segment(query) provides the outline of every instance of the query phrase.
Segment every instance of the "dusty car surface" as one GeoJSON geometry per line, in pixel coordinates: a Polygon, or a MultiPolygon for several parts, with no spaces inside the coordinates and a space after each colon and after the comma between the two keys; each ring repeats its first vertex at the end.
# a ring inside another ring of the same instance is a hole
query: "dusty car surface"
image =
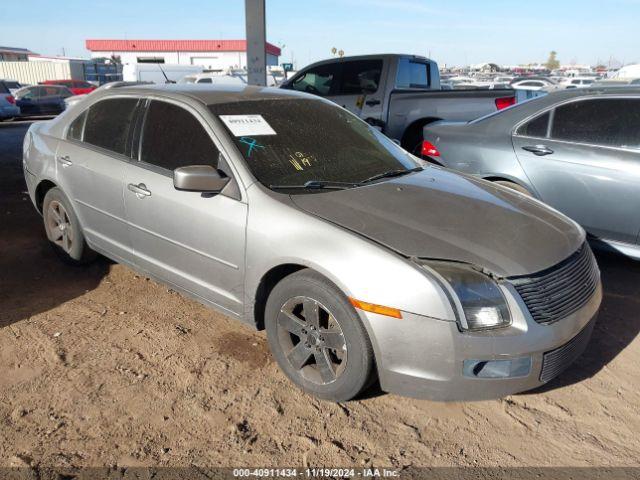
{"type": "Polygon", "coordinates": [[[442,400],[490,398],[533,388],[549,381],[576,359],[588,343],[602,296],[599,271],[582,230],[575,222],[533,199],[483,181],[435,167],[421,168],[415,158],[357,117],[326,100],[296,92],[252,87],[212,87],[193,85],[124,87],[91,94],[54,120],[31,125],[24,142],[24,170],[31,199],[43,217],[48,238],[62,258],[73,263],[88,263],[98,252],[168,284],[175,289],[267,333],[269,345],[282,370],[296,385],[319,397],[339,401],[356,397],[378,376],[382,390],[442,400]]]}
{"type": "Polygon", "coordinates": [[[640,260],[640,95],[640,87],[605,88],[601,87],[559,91],[472,122],[435,124],[425,127],[423,153],[432,160],[444,166],[496,182],[536,197],[580,223],[598,245],[612,248],[640,260]]]}

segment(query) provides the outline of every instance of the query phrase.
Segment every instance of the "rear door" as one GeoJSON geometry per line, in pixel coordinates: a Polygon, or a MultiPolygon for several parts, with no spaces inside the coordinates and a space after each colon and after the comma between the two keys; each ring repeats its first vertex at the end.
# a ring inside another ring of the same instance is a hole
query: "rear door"
{"type": "Polygon", "coordinates": [[[63,109],[63,102],[62,95],[65,89],[55,86],[45,86],[40,87],[41,94],[39,98],[39,103],[42,114],[59,114],[63,109]]]}
{"type": "MultiPolygon", "coordinates": [[[[173,183],[173,170],[179,167],[193,165],[210,165],[223,170],[228,176],[232,174],[220,162],[221,154],[210,128],[198,113],[186,105],[162,100],[151,100],[147,107],[141,134],[139,161],[126,166],[124,200],[137,264],[148,272],[236,315],[241,315],[244,286],[244,260],[247,205],[232,195],[227,196],[226,190],[216,195],[175,190],[173,183]]],[[[236,182],[232,180],[227,188],[236,182]]]]}
{"type": "Polygon", "coordinates": [[[60,142],[56,155],[56,164],[62,184],[63,190],[72,200],[86,236],[92,245],[120,261],[131,261],[131,243],[125,217],[123,195],[123,182],[125,167],[131,159],[131,140],[139,99],[131,97],[105,99],[94,104],[77,117],[69,126],[64,139],[60,142]]]}
{"type": "Polygon", "coordinates": [[[22,115],[31,115],[39,113],[39,103],[38,105],[39,92],[42,87],[37,86],[35,87],[29,87],[21,92],[19,96],[16,101],[17,104],[20,108],[22,115]]]}
{"type": "Polygon", "coordinates": [[[633,244],[637,240],[640,224],[640,98],[609,98],[583,98],[560,105],[520,126],[513,137],[515,152],[529,178],[543,201],[556,208],[578,222],[591,234],[600,238],[633,244]]]}
{"type": "Polygon", "coordinates": [[[338,78],[336,88],[328,95],[329,99],[363,119],[367,120],[373,124],[382,119],[382,113],[385,87],[381,84],[383,77],[383,67],[384,63],[382,59],[365,59],[339,62],[338,78]]]}

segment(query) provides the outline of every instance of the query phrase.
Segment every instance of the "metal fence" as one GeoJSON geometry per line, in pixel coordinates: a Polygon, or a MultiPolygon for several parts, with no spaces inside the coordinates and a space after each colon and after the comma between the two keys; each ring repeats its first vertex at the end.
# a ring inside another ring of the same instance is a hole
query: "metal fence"
{"type": "Polygon", "coordinates": [[[122,80],[122,65],[73,59],[67,60],[60,60],[56,59],[49,61],[45,60],[31,61],[0,61],[0,79],[14,80],[24,84],[35,84],[48,80],[82,80],[94,82],[101,85],[108,82],[122,80]]]}
{"type": "Polygon", "coordinates": [[[13,61],[6,62],[0,62],[0,79],[14,80],[24,84],[36,84],[40,81],[62,79],[73,79],[69,62],[49,62],[41,61],[35,62],[13,61]]]}

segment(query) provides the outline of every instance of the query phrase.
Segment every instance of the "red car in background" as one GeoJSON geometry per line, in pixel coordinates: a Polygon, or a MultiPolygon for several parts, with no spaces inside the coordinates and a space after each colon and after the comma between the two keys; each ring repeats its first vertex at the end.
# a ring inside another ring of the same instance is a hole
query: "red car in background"
{"type": "Polygon", "coordinates": [[[97,88],[96,86],[90,83],[85,81],[75,80],[49,80],[40,83],[46,85],[59,85],[67,87],[75,95],[88,94],[97,88]]]}

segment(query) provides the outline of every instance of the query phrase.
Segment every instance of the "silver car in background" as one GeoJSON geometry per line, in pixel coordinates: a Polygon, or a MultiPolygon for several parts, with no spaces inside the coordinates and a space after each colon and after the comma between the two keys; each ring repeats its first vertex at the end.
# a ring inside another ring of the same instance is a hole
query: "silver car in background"
{"type": "Polygon", "coordinates": [[[535,197],[574,219],[584,227],[595,244],[614,249],[635,258],[640,258],[640,87],[608,88],[603,87],[559,91],[468,123],[440,123],[426,126],[423,131],[424,140],[422,154],[432,162],[506,186],[535,197]]]}
{"type": "Polygon", "coordinates": [[[209,87],[202,85],[128,86],[93,93],[54,120],[31,125],[24,142],[24,171],[31,199],[43,217],[46,233],[56,252],[69,263],[87,263],[98,252],[161,281],[207,305],[266,332],[272,353],[285,374],[298,386],[319,397],[343,402],[356,396],[377,377],[384,391],[443,400],[490,398],[537,387],[555,377],[582,353],[589,340],[602,296],[599,270],[585,239],[585,232],[573,221],[533,199],[483,181],[435,167],[422,168],[416,159],[356,116],[326,100],[301,93],[257,87],[209,87]]]}

